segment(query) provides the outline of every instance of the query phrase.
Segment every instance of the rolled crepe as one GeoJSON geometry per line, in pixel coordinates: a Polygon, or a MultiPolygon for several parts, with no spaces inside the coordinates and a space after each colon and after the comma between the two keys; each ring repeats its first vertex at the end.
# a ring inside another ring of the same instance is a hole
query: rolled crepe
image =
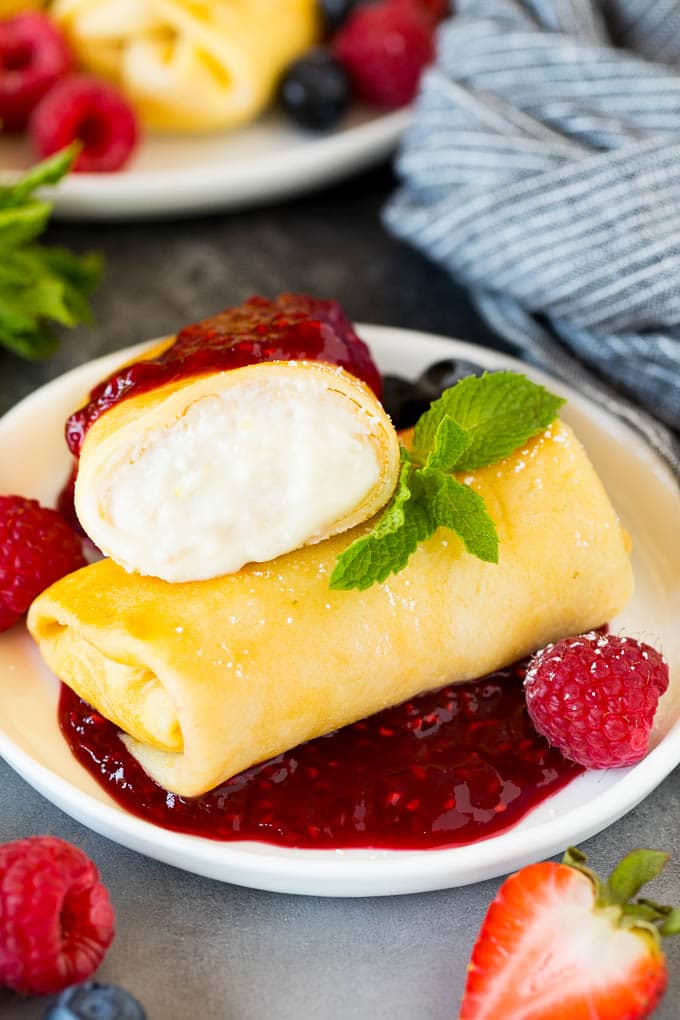
{"type": "Polygon", "coordinates": [[[76,514],[89,537],[106,554],[128,570],[174,582],[202,580],[238,570],[247,562],[263,562],[346,530],[374,515],[390,499],[399,472],[399,445],[396,432],[376,396],[363,382],[336,366],[320,362],[263,362],[175,382],[126,399],[106,412],[89,428],[82,448],[75,492],[76,514]]]}
{"type": "Polygon", "coordinates": [[[125,731],[128,747],[159,785],[182,795],[199,795],[245,768],[303,742],[443,684],[478,677],[556,639],[602,624],[621,610],[631,594],[632,580],[626,538],[601,484],[582,447],[565,425],[558,423],[503,462],[464,477],[485,499],[500,535],[500,564],[487,564],[466,553],[455,534],[443,528],[418,549],[402,572],[365,591],[331,591],[327,583],[336,558],[368,525],[269,563],[210,581],[178,585],[131,575],[105,559],[58,581],[34,602],[27,621],[49,667],[84,699],[125,731]]]}
{"type": "Polygon", "coordinates": [[[204,131],[232,127],[254,118],[270,102],[284,68],[310,48],[320,32],[316,0],[53,0],[49,13],[66,35],[81,67],[114,80],[123,90],[146,125],[159,130],[204,131]]]}

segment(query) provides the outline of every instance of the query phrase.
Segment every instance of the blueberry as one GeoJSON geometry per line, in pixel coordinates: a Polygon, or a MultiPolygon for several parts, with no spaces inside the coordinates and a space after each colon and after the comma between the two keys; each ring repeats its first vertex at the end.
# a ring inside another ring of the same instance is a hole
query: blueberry
{"type": "Polygon", "coordinates": [[[408,428],[414,425],[418,419],[429,407],[429,402],[420,395],[415,384],[401,377],[387,374],[383,379],[383,404],[391,418],[395,428],[400,429],[408,428]]]}
{"type": "Polygon", "coordinates": [[[444,390],[453,386],[462,379],[471,375],[480,376],[485,369],[477,363],[461,359],[446,359],[430,365],[421,375],[417,381],[416,385],[419,395],[429,402],[437,399],[444,390]]]}
{"type": "Polygon", "coordinates": [[[60,995],[56,1001],[45,1013],[43,1020],[146,1020],[146,1013],[138,1001],[128,992],[119,986],[87,982],[70,987],[60,995]]]}
{"type": "Polygon", "coordinates": [[[290,66],[282,79],[279,91],[281,102],[291,118],[303,127],[312,130],[326,130],[335,126],[348,108],[351,98],[351,88],[347,72],[328,51],[318,48],[310,51],[290,66]]]}
{"type": "Polygon", "coordinates": [[[357,4],[358,0],[320,0],[319,5],[325,30],[327,34],[331,34],[341,27],[341,26],[353,9],[357,4]]]}

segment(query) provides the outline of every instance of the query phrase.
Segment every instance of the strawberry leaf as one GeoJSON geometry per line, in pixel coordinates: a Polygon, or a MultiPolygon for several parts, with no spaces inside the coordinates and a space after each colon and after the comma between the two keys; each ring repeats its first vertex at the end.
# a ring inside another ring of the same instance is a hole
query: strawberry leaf
{"type": "Polygon", "coordinates": [[[563,856],[562,863],[573,868],[588,877],[594,886],[597,902],[602,905],[602,886],[598,875],[591,869],[587,867],[587,856],[576,847],[569,847],[563,856]]]}
{"type": "Polygon", "coordinates": [[[666,918],[666,912],[661,910],[655,905],[642,901],[637,901],[625,905],[624,911],[625,917],[634,921],[640,920],[654,923],[666,918]]]}
{"type": "Polygon", "coordinates": [[[669,854],[658,851],[643,849],[633,851],[624,857],[610,875],[606,887],[606,892],[609,902],[623,904],[634,898],[642,887],[659,875],[670,858],[669,854]]]}
{"type": "Polygon", "coordinates": [[[680,909],[676,908],[673,908],[659,928],[659,933],[663,936],[671,936],[680,934],[680,909]]]}

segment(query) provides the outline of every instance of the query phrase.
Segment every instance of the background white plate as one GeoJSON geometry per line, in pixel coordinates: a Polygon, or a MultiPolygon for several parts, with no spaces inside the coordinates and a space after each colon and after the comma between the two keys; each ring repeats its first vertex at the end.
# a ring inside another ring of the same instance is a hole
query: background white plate
{"type": "MultiPolygon", "coordinates": [[[[532,812],[510,831],[467,847],[429,851],[318,851],[285,849],[254,842],[221,843],[167,831],[130,815],[113,803],[72,757],[58,730],[56,719],[57,683],[44,667],[23,625],[0,637],[0,753],[29,783],[60,808],[94,830],[135,850],[202,875],[258,888],[295,893],[342,896],[408,893],[460,885],[492,877],[552,854],[603,829],[633,807],[659,783],[680,760],[680,494],[671,473],[636,434],[591,403],[532,370],[528,373],[570,397],[565,415],[583,440],[634,540],[635,598],[614,625],[663,649],[671,665],[672,683],[657,716],[652,751],[641,764],[629,769],[586,773],[532,812]]],[[[131,355],[127,350],[84,365],[34,393],[0,421],[0,492],[19,492],[52,502],[67,472],[68,460],[62,437],[63,421],[95,382],[131,355]]],[[[495,368],[506,366],[526,371],[526,367],[500,354],[471,345],[404,330],[367,326],[360,328],[384,371],[415,377],[426,365],[445,357],[462,357],[495,368]]]]}
{"type": "MultiPolygon", "coordinates": [[[[281,113],[273,112],[249,126],[237,130],[200,136],[147,134],[128,167],[118,173],[69,175],[51,195],[57,217],[73,219],[108,220],[127,218],[148,218],[235,209],[287,198],[339,180],[385,159],[395,148],[410,118],[408,109],[382,115],[355,108],[341,128],[327,134],[314,135],[297,128],[281,113]]],[[[0,169],[11,172],[27,168],[35,159],[26,140],[0,135],[0,169]]]]}

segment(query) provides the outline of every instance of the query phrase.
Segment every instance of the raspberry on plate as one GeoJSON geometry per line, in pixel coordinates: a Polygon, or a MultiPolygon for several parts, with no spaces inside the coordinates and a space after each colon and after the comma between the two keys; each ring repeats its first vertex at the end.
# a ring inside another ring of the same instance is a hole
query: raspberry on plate
{"type": "Polygon", "coordinates": [[[58,992],[72,984],[89,978],[100,964],[114,936],[114,916],[107,890],[100,881],[97,869],[82,850],[56,837],[37,835],[0,846],[0,985],[24,994],[43,995],[58,992]]]}
{"type": "Polygon", "coordinates": [[[382,108],[389,109],[406,105],[414,98],[422,71],[434,57],[433,20],[427,12],[414,4],[408,4],[401,0],[378,0],[378,2],[360,6],[354,9],[336,36],[333,45],[334,54],[347,70],[358,98],[382,108]]]}
{"type": "Polygon", "coordinates": [[[37,595],[63,576],[85,565],[80,539],[57,511],[43,507],[37,501],[14,495],[0,496],[0,632],[9,629],[21,618],[37,595]]]}
{"type": "Polygon", "coordinates": [[[586,767],[597,769],[633,765],[647,754],[650,733],[659,698],[667,689],[669,682],[668,666],[661,654],[650,646],[627,637],[592,632],[584,635],[568,638],[548,646],[534,656],[526,673],[525,689],[528,712],[537,730],[567,757],[586,767]]]}
{"type": "Polygon", "coordinates": [[[112,172],[121,169],[132,154],[138,139],[137,120],[131,107],[115,87],[88,75],[69,75],[56,84],[38,104],[31,117],[29,127],[36,150],[41,157],[50,156],[75,141],[81,141],[82,147],[72,169],[82,172],[112,172]]]}
{"type": "Polygon", "coordinates": [[[37,12],[26,12],[0,22],[0,119],[4,130],[17,131],[24,128],[32,111],[38,102],[58,80],[68,72],[72,63],[71,53],[61,33],[46,16],[37,12]]]}

